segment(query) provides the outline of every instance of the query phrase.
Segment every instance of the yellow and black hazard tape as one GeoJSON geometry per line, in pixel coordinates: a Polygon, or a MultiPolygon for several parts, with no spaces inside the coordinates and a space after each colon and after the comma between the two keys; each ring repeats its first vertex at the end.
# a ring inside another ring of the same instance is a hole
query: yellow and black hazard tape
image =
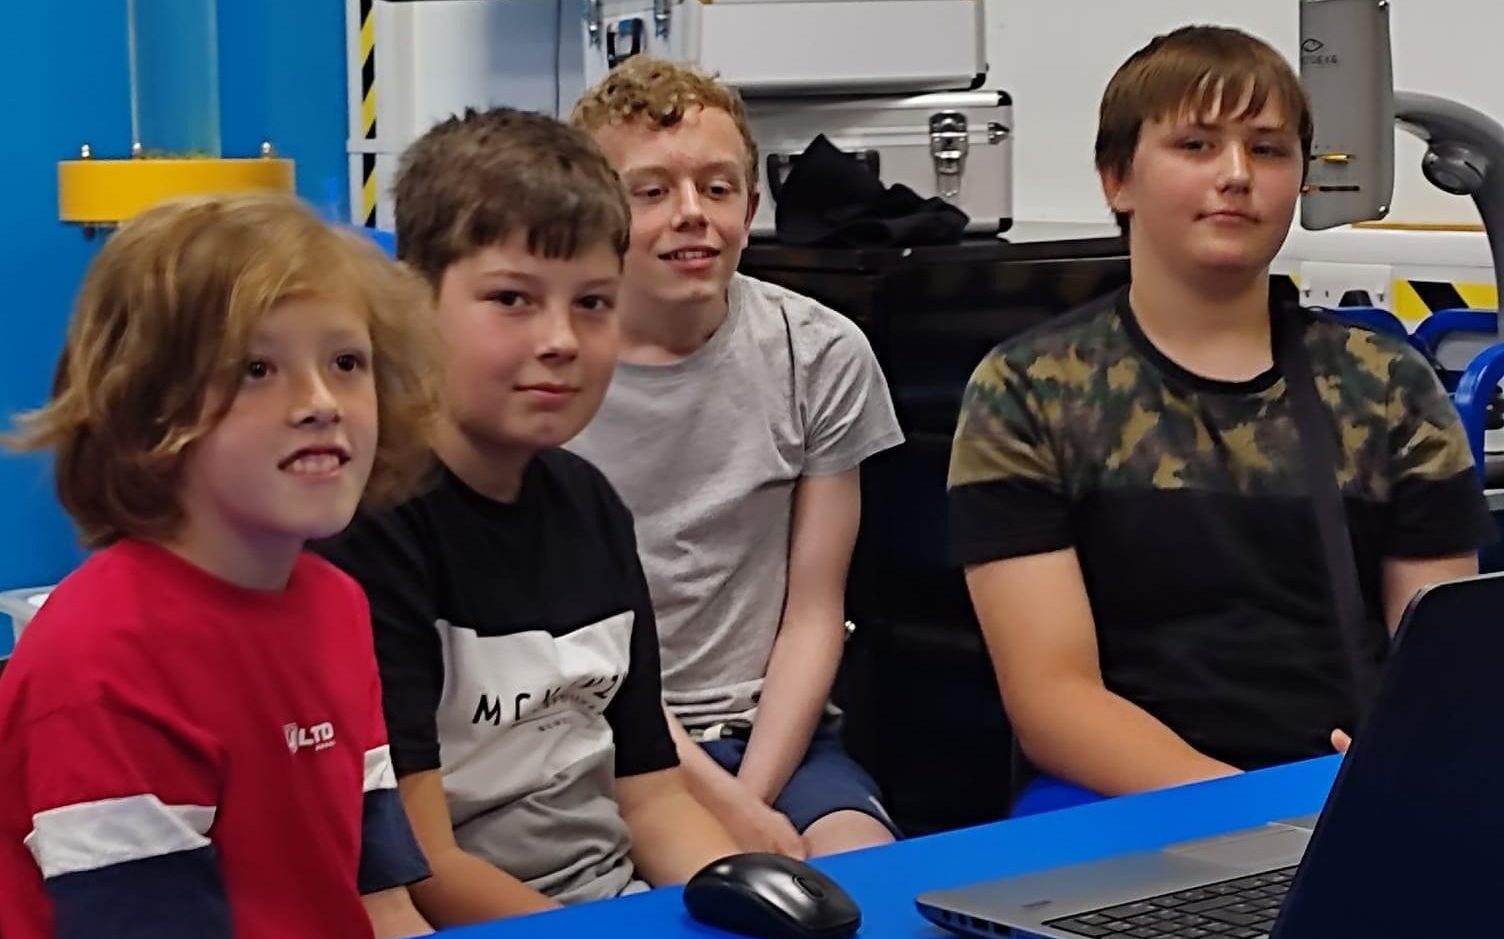
{"type": "Polygon", "coordinates": [[[1497,309],[1498,299],[1496,286],[1491,283],[1476,283],[1399,280],[1394,283],[1393,309],[1397,316],[1408,322],[1417,322],[1438,311],[1448,309],[1497,309]]]}
{"type": "MultiPolygon", "coordinates": [[[[361,113],[362,135],[365,140],[375,140],[377,135],[377,98],[375,44],[375,0],[360,0],[359,12],[360,16],[359,47],[361,66],[361,113]]],[[[362,155],[361,196],[361,216],[363,226],[373,228],[377,225],[378,188],[376,176],[377,154],[365,151],[362,155]]]]}
{"type": "MultiPolygon", "coordinates": [[[[1389,309],[1401,320],[1413,326],[1435,312],[1450,309],[1498,309],[1498,294],[1494,283],[1483,283],[1399,279],[1392,282],[1389,309]]],[[[1289,275],[1278,274],[1271,277],[1277,291],[1288,290],[1291,297],[1297,296],[1297,280],[1289,275]]],[[[1362,296],[1354,296],[1351,301],[1342,305],[1366,305],[1362,296]]]]}

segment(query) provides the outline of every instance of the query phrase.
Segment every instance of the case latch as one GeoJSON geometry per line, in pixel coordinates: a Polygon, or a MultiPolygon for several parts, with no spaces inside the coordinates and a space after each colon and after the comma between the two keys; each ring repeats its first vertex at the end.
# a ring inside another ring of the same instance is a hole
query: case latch
{"type": "Polygon", "coordinates": [[[655,36],[660,39],[667,39],[670,33],[672,0],[654,0],[653,13],[655,36]]]}
{"type": "Polygon", "coordinates": [[[936,176],[936,191],[938,196],[949,201],[954,201],[960,197],[966,159],[969,152],[969,137],[966,117],[958,111],[942,111],[932,115],[929,120],[930,136],[930,150],[936,176]]]}
{"type": "Polygon", "coordinates": [[[603,12],[601,0],[582,0],[582,15],[586,25],[587,39],[589,45],[593,47],[599,47],[602,42],[603,12]]]}

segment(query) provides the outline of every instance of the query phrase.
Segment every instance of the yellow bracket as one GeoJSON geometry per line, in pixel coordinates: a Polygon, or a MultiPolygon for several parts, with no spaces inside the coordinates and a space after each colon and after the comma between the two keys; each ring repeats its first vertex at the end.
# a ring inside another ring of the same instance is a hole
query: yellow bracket
{"type": "Polygon", "coordinates": [[[240,159],[180,158],[141,158],[118,160],[82,159],[58,163],[59,216],[62,221],[90,225],[110,225],[123,222],[151,206],[168,199],[182,196],[270,190],[292,192],[294,188],[294,165],[292,160],[261,157],[240,159]]]}

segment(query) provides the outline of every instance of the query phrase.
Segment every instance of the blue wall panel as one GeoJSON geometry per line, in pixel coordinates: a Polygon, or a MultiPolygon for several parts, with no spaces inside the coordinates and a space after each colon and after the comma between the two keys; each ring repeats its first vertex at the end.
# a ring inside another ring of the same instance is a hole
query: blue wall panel
{"type": "MultiPolygon", "coordinates": [[[[45,400],[74,292],[97,245],[57,221],[56,162],[77,156],[80,145],[88,141],[99,155],[128,153],[130,129],[124,0],[78,0],[69,4],[25,3],[7,4],[6,29],[0,32],[0,87],[6,88],[7,134],[0,146],[0,249],[7,295],[0,323],[0,348],[5,352],[0,374],[0,410],[7,418],[19,410],[35,407],[45,400]]],[[[0,460],[0,587],[52,582],[77,563],[81,557],[72,528],[54,499],[48,465],[40,458],[8,456],[0,460]]],[[[0,651],[9,647],[8,629],[0,623],[0,651]]]]}
{"type": "Polygon", "coordinates": [[[326,211],[337,210],[339,219],[348,219],[346,143],[347,136],[344,7],[342,0],[258,0],[252,3],[221,0],[219,11],[221,121],[224,154],[236,156],[258,153],[262,140],[269,140],[279,154],[295,160],[299,195],[326,211]]]}
{"type": "MultiPolygon", "coordinates": [[[[130,145],[129,75],[125,0],[74,0],[68,3],[7,3],[6,29],[0,32],[0,84],[6,91],[8,133],[0,145],[0,256],[7,296],[0,322],[0,348],[6,352],[0,374],[0,412],[7,416],[45,401],[73,297],[98,244],[56,221],[56,162],[76,156],[81,144],[90,142],[97,156],[124,156],[130,145]]],[[[341,0],[219,0],[221,136],[225,156],[253,156],[264,139],[296,161],[299,193],[322,208],[347,213],[345,142],[346,135],[343,8],[341,0]]],[[[55,581],[82,560],[73,529],[55,501],[47,461],[34,457],[0,457],[0,589],[55,581]]],[[[0,621],[0,656],[10,645],[8,625],[0,621]]]]}

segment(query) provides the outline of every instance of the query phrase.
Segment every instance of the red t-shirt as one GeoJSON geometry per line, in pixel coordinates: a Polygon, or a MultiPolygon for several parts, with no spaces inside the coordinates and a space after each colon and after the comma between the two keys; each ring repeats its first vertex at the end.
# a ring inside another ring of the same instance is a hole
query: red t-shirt
{"type": "Polygon", "coordinates": [[[300,555],[286,589],[272,594],[235,587],[152,544],[126,540],[97,553],[55,590],[27,628],[0,683],[0,936],[10,939],[165,936],[301,939],[371,936],[360,895],[422,879],[428,872],[397,798],[384,729],[367,602],[354,581],[314,555],[300,555]]]}

